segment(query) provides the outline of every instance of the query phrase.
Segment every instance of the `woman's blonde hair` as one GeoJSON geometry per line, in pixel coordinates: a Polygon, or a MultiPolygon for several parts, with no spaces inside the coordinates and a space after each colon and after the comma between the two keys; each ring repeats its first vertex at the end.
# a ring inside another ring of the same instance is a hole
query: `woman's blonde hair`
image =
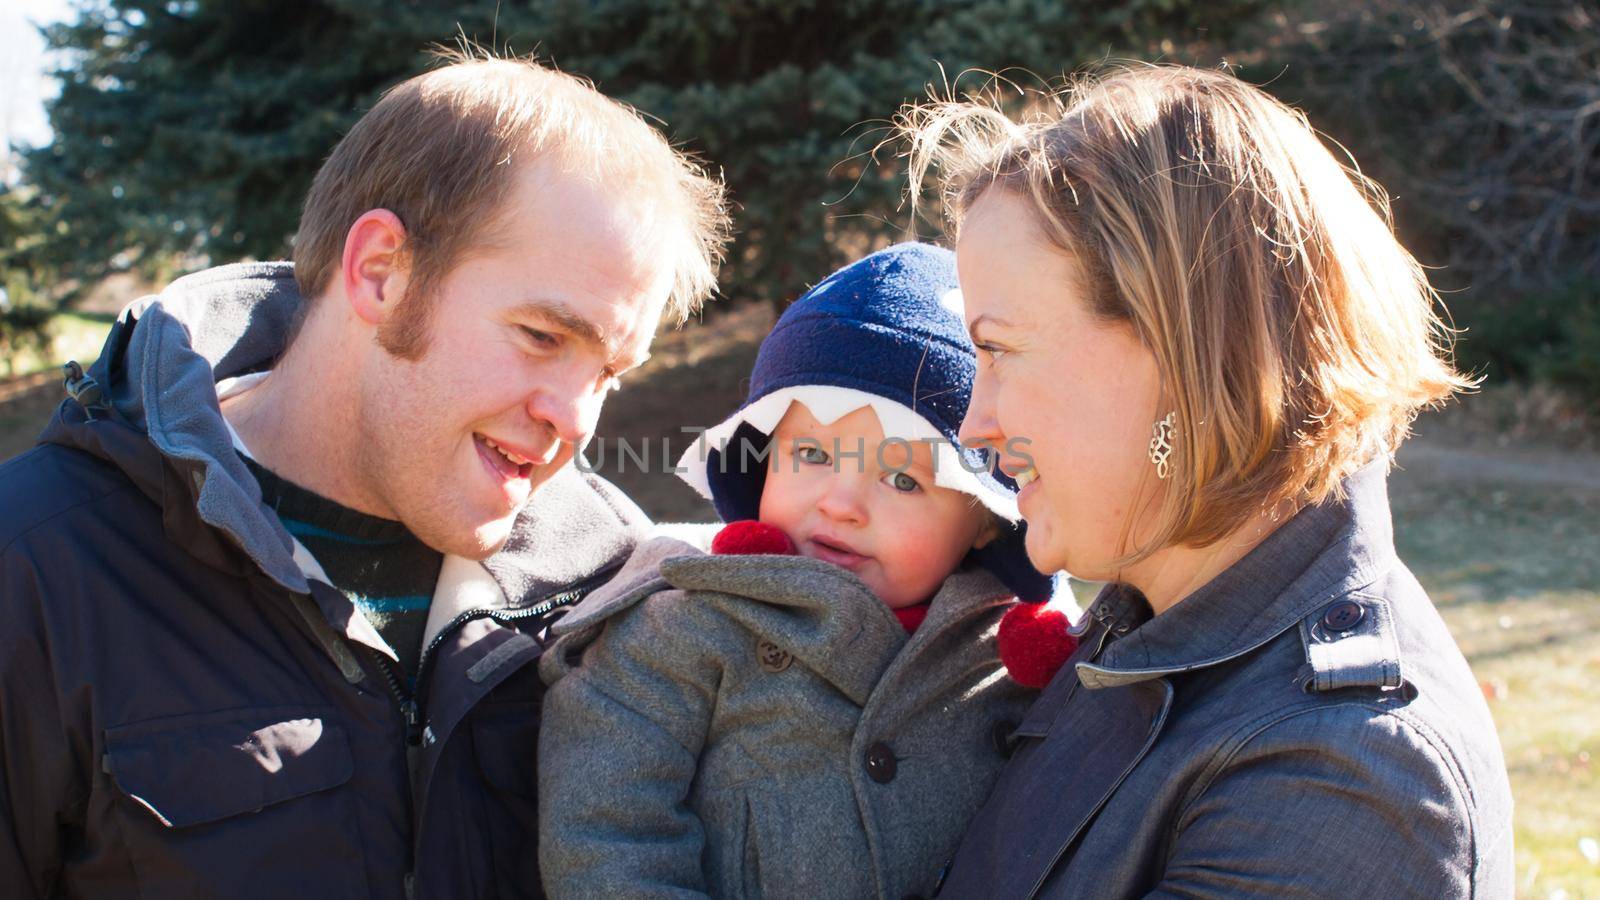
{"type": "Polygon", "coordinates": [[[1035,98],[1034,111],[1014,121],[993,100],[937,101],[903,110],[900,123],[909,140],[911,197],[920,197],[930,170],[938,168],[940,193],[953,236],[964,214],[985,191],[1001,187],[1026,200],[1048,240],[1079,262],[1091,291],[1086,300],[1095,316],[1127,322],[1155,357],[1164,384],[1161,411],[1175,410],[1177,423],[1168,496],[1155,532],[1125,563],[1171,544],[1203,546],[1225,537],[1263,510],[1339,497],[1341,479],[1377,456],[1390,455],[1407,434],[1416,412],[1472,385],[1448,362],[1451,333],[1433,309],[1437,299],[1418,263],[1397,243],[1381,188],[1331,156],[1301,114],[1227,73],[1173,66],[1125,66],[1035,98]]]}

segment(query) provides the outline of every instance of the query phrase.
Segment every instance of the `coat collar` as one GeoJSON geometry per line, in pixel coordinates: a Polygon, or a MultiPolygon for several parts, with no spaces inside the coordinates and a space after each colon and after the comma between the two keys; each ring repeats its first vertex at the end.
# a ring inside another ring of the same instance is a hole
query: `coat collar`
{"type": "Polygon", "coordinates": [[[1128,684],[1215,665],[1240,656],[1278,637],[1334,598],[1373,581],[1396,560],[1386,480],[1388,461],[1385,457],[1368,464],[1342,481],[1343,496],[1302,510],[1238,562],[1161,615],[1139,624],[1142,597],[1126,586],[1109,585],[1091,607],[1091,616],[1124,637],[1111,643],[1095,661],[1076,664],[1081,683],[1091,689],[1128,684]]]}
{"type": "Polygon", "coordinates": [[[1233,659],[1283,634],[1331,599],[1369,583],[1394,561],[1384,462],[1365,467],[1344,481],[1346,499],[1302,510],[1236,564],[1160,616],[1152,617],[1142,596],[1128,585],[1109,585],[1091,606],[1073,668],[1057,674],[1015,733],[1032,738],[1003,773],[989,803],[970,826],[946,888],[957,896],[1037,897],[1058,864],[1129,774],[1140,764],[1162,733],[1176,697],[1173,683],[1162,676],[1199,669],[1233,659]],[[1059,769],[1043,760],[1073,762],[1072,791],[1062,791],[1059,769]],[[980,860],[1002,857],[1015,863],[997,871],[980,860]],[[1037,825],[1020,830],[1010,825],[1023,820],[1037,825]]]}
{"type": "Polygon", "coordinates": [[[909,639],[895,615],[854,574],[825,562],[800,556],[746,555],[709,555],[679,540],[663,537],[644,542],[621,572],[608,584],[592,593],[552,628],[554,634],[568,634],[592,627],[662,590],[703,591],[735,598],[724,610],[753,632],[777,644],[863,706],[889,666],[908,647],[934,646],[939,635],[961,627],[976,615],[1013,599],[997,578],[985,570],[958,571],[947,578],[931,602],[928,617],[909,639]]]}

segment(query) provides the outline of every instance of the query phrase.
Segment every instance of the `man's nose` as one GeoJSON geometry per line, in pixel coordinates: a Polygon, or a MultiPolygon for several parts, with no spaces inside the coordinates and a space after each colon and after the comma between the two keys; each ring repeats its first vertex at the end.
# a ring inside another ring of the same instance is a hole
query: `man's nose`
{"type": "Polygon", "coordinates": [[[527,411],[529,417],[548,426],[562,442],[579,446],[593,434],[597,424],[606,391],[592,382],[573,379],[565,379],[556,383],[546,383],[535,390],[528,400],[527,411]]]}

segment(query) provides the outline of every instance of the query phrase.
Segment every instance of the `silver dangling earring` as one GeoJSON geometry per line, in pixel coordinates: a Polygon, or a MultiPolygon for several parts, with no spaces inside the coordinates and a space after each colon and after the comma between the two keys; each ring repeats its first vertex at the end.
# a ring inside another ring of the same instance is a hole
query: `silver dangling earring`
{"type": "Polygon", "coordinates": [[[1169,477],[1171,470],[1170,461],[1173,450],[1173,439],[1175,432],[1175,419],[1176,413],[1174,409],[1163,419],[1153,425],[1153,435],[1148,448],[1149,459],[1155,465],[1158,479],[1164,480],[1169,477]]]}

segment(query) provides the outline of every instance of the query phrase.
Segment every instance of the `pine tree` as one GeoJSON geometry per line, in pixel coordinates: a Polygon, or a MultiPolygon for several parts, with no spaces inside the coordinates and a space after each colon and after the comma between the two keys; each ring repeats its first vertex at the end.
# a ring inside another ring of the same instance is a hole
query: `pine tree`
{"type": "Polygon", "coordinates": [[[27,172],[60,225],[53,252],[65,264],[92,275],[126,248],[140,248],[147,258],[198,251],[212,262],[286,255],[305,189],[332,145],[384,88],[430,65],[429,48],[462,36],[512,52],[533,52],[659,120],[671,139],[724,172],[736,203],[739,235],[722,282],[730,298],[780,299],[793,296],[849,257],[897,237],[907,223],[892,155],[867,156],[900,104],[923,96],[927,85],[972,68],[1058,75],[1107,56],[1144,57],[1223,38],[1259,14],[1271,0],[1203,4],[1187,0],[537,0],[522,3],[353,0],[100,0],[74,24],[51,29],[51,44],[72,54],[50,116],[58,139],[28,159],[27,172]]]}

